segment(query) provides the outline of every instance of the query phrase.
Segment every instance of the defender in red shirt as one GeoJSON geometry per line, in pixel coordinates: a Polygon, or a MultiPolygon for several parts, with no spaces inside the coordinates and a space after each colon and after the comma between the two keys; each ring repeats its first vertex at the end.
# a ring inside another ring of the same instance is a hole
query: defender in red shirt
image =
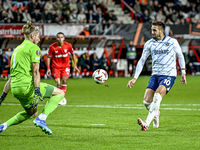
{"type": "MultiPolygon", "coordinates": [[[[54,43],[49,46],[48,56],[47,57],[47,70],[46,74],[47,76],[51,75],[50,64],[51,59],[52,61],[52,72],[56,83],[58,88],[61,88],[66,94],[67,86],[67,81],[69,77],[70,73],[70,57],[69,52],[71,53],[73,61],[74,61],[74,71],[80,72],[76,65],[76,57],[74,53],[73,53],[74,51],[71,44],[67,42],[63,41],[65,40],[64,33],[60,32],[58,33],[57,34],[57,42],[54,43]],[[61,84],[61,77],[62,79],[62,87],[61,84]]],[[[65,98],[58,104],[63,105],[67,104],[66,103],[66,99],[65,98]]]]}

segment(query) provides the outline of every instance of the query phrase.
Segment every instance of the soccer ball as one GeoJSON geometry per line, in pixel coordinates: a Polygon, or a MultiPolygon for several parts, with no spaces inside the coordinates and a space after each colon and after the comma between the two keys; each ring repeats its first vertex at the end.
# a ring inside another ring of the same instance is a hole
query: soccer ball
{"type": "Polygon", "coordinates": [[[92,75],[93,80],[98,84],[102,84],[106,82],[108,78],[108,75],[106,71],[102,69],[98,69],[94,71],[92,75]]]}

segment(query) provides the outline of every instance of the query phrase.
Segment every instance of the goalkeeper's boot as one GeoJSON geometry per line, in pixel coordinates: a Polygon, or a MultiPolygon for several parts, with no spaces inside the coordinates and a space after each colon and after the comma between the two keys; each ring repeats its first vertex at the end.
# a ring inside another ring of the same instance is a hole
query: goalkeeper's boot
{"type": "Polygon", "coordinates": [[[0,125],[0,133],[2,133],[4,128],[4,125],[0,125]]]}
{"type": "Polygon", "coordinates": [[[67,103],[67,101],[65,97],[60,101],[59,105],[66,105],[67,103]]]}
{"type": "Polygon", "coordinates": [[[148,127],[146,122],[141,120],[142,119],[138,118],[137,121],[140,126],[141,126],[141,130],[143,131],[147,131],[148,127]]]}
{"type": "Polygon", "coordinates": [[[156,115],[153,120],[153,128],[158,128],[159,126],[159,120],[160,112],[159,110],[157,118],[156,115]]]}
{"type": "Polygon", "coordinates": [[[46,134],[50,134],[48,135],[52,134],[52,132],[47,126],[44,120],[40,120],[38,116],[33,122],[35,126],[36,124],[36,127],[40,127],[44,133],[45,132],[46,134]]]}

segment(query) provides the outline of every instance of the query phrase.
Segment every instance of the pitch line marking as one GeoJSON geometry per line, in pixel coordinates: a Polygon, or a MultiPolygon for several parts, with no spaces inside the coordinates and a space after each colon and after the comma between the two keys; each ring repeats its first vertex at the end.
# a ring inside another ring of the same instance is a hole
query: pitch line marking
{"type": "MultiPolygon", "coordinates": [[[[129,104],[127,105],[125,104],[120,106],[119,104],[115,105],[69,105],[59,106],[62,107],[69,107],[90,108],[109,108],[116,109],[114,108],[121,109],[146,109],[142,104],[130,105],[129,104]],[[139,107],[136,106],[141,106],[139,107]]],[[[163,110],[178,110],[193,111],[200,111],[200,109],[192,108],[171,108],[169,107],[170,108],[165,107],[163,108],[162,106],[188,106],[192,107],[190,106],[199,106],[199,104],[165,104],[167,105],[163,104],[162,104],[160,109],[163,110]]],[[[1,105],[12,105],[10,106],[15,105],[13,106],[19,105],[20,107],[20,104],[12,103],[4,103],[1,105]]],[[[45,104],[40,104],[37,106],[43,106],[44,108],[45,104]]]]}

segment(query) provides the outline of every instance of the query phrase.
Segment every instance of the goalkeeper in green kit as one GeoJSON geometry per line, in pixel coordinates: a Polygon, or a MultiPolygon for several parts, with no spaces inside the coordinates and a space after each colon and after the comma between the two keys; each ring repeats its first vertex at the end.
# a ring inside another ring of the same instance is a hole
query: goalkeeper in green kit
{"type": "Polygon", "coordinates": [[[52,134],[52,131],[47,127],[46,123],[46,119],[50,113],[54,111],[57,107],[59,103],[63,98],[65,94],[61,89],[45,83],[40,83],[40,76],[39,67],[41,52],[40,48],[36,45],[40,42],[40,34],[39,30],[28,21],[26,25],[23,26],[22,31],[24,34],[25,39],[22,44],[17,47],[13,53],[11,58],[10,77],[11,77],[6,84],[4,88],[3,94],[1,96],[0,101],[0,105],[6,96],[10,89],[14,97],[18,99],[20,103],[24,110],[18,113],[4,123],[0,125],[0,133],[2,132],[10,126],[19,124],[28,119],[33,118],[37,118],[33,122],[34,125],[41,128],[44,132],[48,134],[52,134]],[[41,114],[37,117],[38,113],[37,106],[39,101],[43,101],[45,97],[46,98],[50,98],[46,104],[41,114]]]}

